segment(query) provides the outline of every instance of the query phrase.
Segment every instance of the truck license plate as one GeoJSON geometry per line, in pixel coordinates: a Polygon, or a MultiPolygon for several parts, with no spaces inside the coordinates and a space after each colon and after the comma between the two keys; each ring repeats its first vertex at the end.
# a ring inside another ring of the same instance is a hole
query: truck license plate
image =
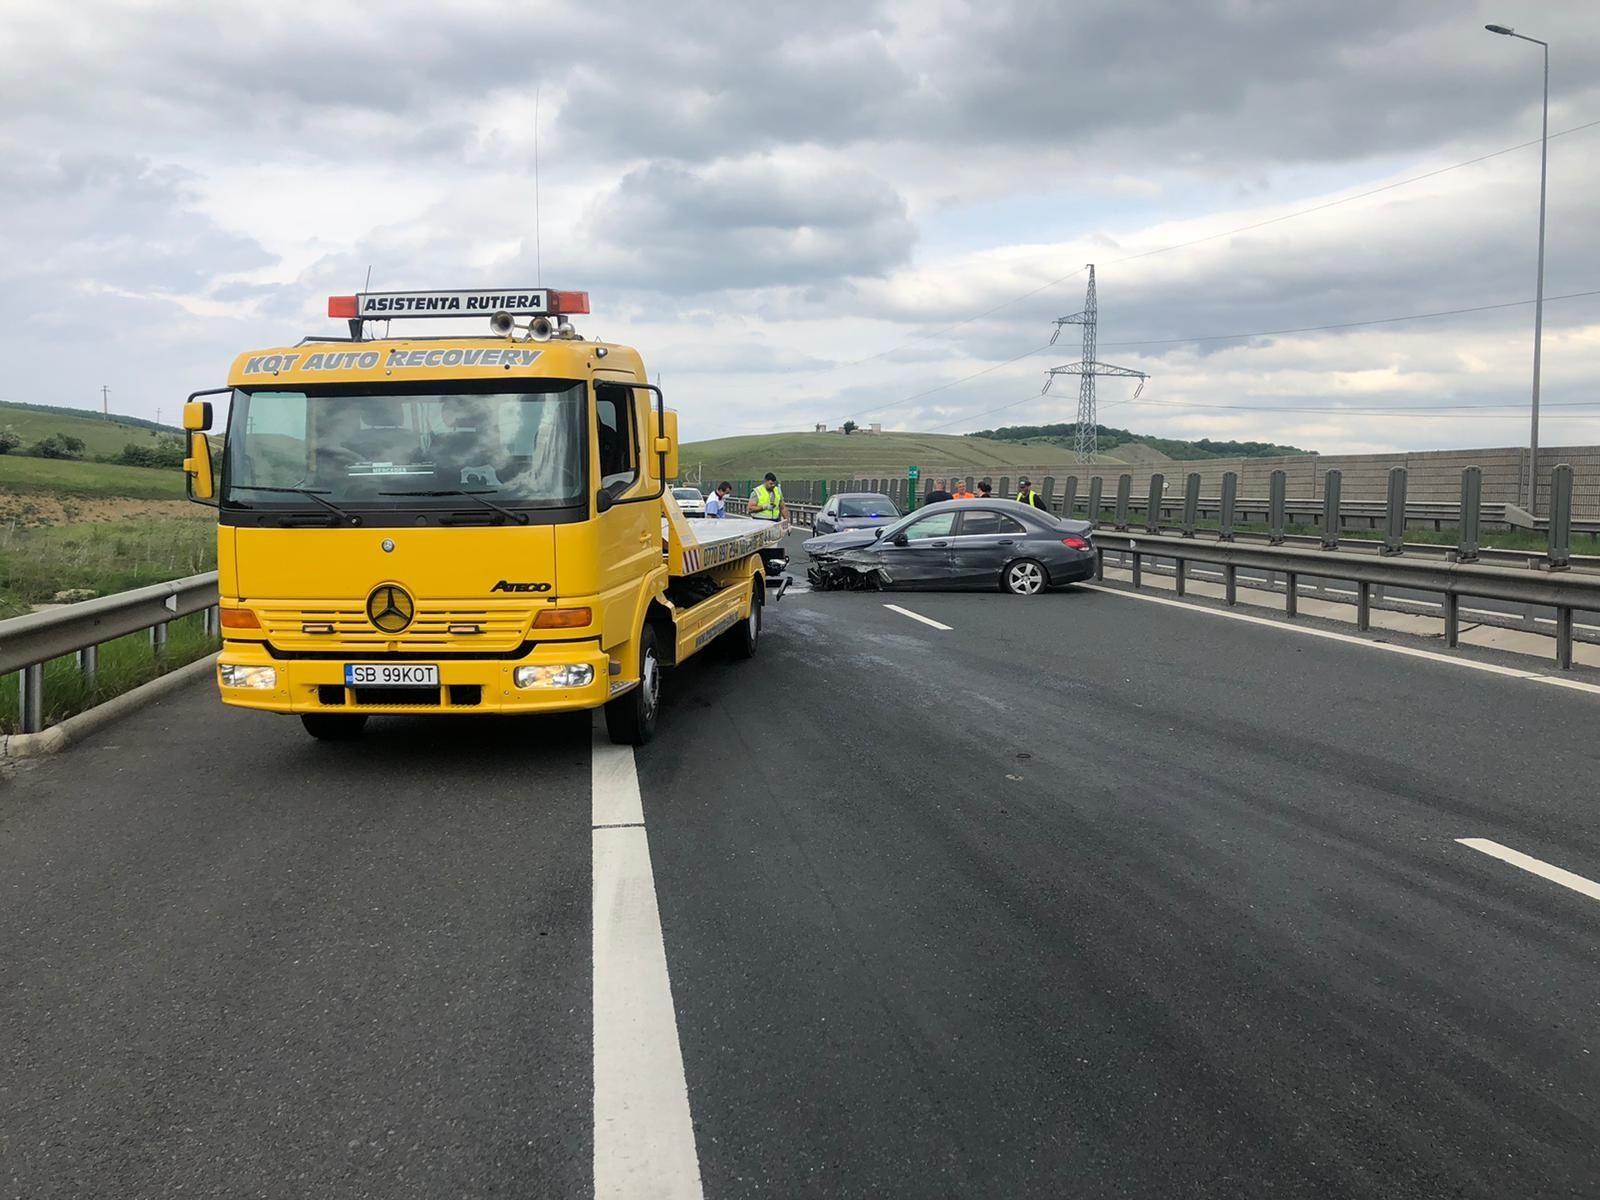
{"type": "Polygon", "coordinates": [[[437,688],[439,684],[438,665],[406,664],[345,664],[345,686],[350,687],[398,687],[437,688]]]}

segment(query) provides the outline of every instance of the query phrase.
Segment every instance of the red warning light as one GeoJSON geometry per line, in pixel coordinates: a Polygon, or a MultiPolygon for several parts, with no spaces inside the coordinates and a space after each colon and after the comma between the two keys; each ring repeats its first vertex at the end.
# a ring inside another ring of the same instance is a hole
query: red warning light
{"type": "Polygon", "coordinates": [[[328,317],[333,318],[354,318],[358,317],[357,298],[354,294],[345,296],[329,296],[328,301],[328,317]]]}
{"type": "Polygon", "coordinates": [[[585,315],[590,313],[588,293],[583,291],[551,291],[550,296],[550,307],[553,312],[562,315],[585,315]]]}

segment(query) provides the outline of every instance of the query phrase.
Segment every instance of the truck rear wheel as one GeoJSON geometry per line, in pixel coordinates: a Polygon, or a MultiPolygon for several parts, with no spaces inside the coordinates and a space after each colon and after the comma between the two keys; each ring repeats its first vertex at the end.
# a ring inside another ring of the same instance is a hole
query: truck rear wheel
{"type": "Polygon", "coordinates": [[[641,631],[639,647],[640,676],[638,684],[627,692],[607,702],[604,710],[608,735],[613,743],[640,746],[646,744],[655,732],[660,699],[661,667],[656,645],[657,639],[653,626],[646,624],[641,631]]]}
{"type": "Polygon", "coordinates": [[[316,739],[326,741],[347,741],[359,738],[369,718],[363,714],[302,714],[300,719],[306,732],[316,739]]]}
{"type": "Polygon", "coordinates": [[[751,659],[756,653],[761,629],[764,600],[764,587],[758,578],[753,584],[750,611],[746,618],[724,635],[724,643],[730,656],[736,659],[751,659]]]}

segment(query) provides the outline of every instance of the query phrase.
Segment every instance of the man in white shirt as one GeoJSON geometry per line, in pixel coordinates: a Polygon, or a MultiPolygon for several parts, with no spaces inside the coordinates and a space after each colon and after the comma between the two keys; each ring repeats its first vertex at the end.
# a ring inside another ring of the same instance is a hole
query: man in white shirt
{"type": "Polygon", "coordinates": [[[730,483],[724,481],[718,485],[707,498],[705,504],[705,519],[719,519],[726,516],[726,496],[731,494],[732,488],[730,483]]]}

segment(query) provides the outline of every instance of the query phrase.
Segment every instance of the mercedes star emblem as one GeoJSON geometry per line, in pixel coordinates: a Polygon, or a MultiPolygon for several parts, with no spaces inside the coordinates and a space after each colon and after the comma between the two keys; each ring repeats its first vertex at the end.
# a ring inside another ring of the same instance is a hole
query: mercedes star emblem
{"type": "Polygon", "coordinates": [[[382,584],[375,588],[367,599],[366,613],[370,621],[379,631],[390,634],[397,634],[405,630],[415,617],[415,604],[411,596],[400,586],[392,584],[382,584]]]}

